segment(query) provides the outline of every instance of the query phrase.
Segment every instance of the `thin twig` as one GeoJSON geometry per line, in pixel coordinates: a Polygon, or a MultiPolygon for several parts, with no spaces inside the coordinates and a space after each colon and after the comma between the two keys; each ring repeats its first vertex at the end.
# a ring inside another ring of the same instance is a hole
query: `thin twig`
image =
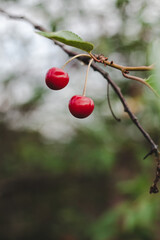
{"type": "Polygon", "coordinates": [[[128,66],[124,66],[117,64],[112,61],[109,61],[108,58],[107,59],[104,55],[100,54],[102,55],[97,55],[97,56],[92,54],[92,58],[93,57],[95,61],[102,63],[105,65],[107,65],[122,71],[122,72],[131,71],[149,71],[154,69],[154,64],[153,64],[149,66],[134,66],[136,67],[128,66]]]}
{"type": "Polygon", "coordinates": [[[121,119],[117,118],[113,111],[110,100],[109,91],[109,83],[107,83],[107,97],[109,108],[114,119],[119,122],[121,121],[121,119]]]}
{"type": "Polygon", "coordinates": [[[16,15],[10,14],[4,10],[0,8],[0,13],[4,14],[5,15],[9,18],[17,20],[23,20],[31,25],[37,30],[42,31],[46,31],[46,29],[39,25],[34,23],[34,22],[27,18],[28,17],[16,15]]]}
{"type": "Polygon", "coordinates": [[[153,91],[156,96],[159,97],[159,96],[155,90],[142,78],[128,74],[128,71],[127,73],[123,72],[122,73],[125,78],[126,78],[137,81],[148,87],[151,91],[153,91]]]}

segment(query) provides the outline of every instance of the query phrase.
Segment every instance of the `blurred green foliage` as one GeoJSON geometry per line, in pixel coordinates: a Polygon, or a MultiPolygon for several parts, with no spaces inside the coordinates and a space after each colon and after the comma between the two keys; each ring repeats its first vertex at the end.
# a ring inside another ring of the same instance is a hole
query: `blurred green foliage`
{"type": "MultiPolygon", "coordinates": [[[[149,195],[149,190],[154,174],[154,162],[151,156],[143,162],[143,158],[149,149],[148,144],[124,112],[118,113],[122,121],[118,124],[107,111],[107,116],[103,114],[106,108],[106,100],[102,99],[96,101],[97,109],[97,120],[88,127],[80,127],[75,130],[75,135],[68,141],[59,141],[46,139],[37,132],[27,128],[13,128],[7,117],[7,101],[0,105],[0,214],[0,240],[26,240],[30,239],[49,240],[145,240],[159,240],[160,230],[159,231],[160,213],[159,195],[149,195]]],[[[159,22],[147,22],[141,17],[148,6],[146,1],[136,0],[134,4],[141,3],[138,9],[131,11],[132,1],[118,0],[113,3],[122,22],[118,32],[110,36],[104,33],[93,38],[97,53],[102,52],[107,56],[120,56],[124,64],[131,65],[144,65],[149,63],[148,49],[151,41],[156,35],[156,27],[159,22]],[[126,29],[128,23],[137,20],[139,28],[138,32],[130,36],[126,29]]],[[[160,104],[155,96],[140,85],[122,81],[121,75],[117,76],[112,73],[122,90],[130,106],[137,116],[144,127],[151,134],[153,139],[158,143],[160,139],[159,134],[160,104]]],[[[15,112],[27,117],[32,114],[43,102],[47,92],[39,86],[33,90],[32,96],[26,102],[18,105],[14,103],[9,110],[11,114],[15,112]]],[[[52,29],[58,30],[70,16],[70,8],[75,6],[78,13],[84,16],[83,0],[76,7],[73,1],[62,1],[62,7],[69,2],[71,7],[64,12],[61,8],[61,16],[49,16],[52,29]]],[[[12,80],[16,78],[16,68],[14,74],[1,81],[1,87],[11,99],[10,88],[12,80]]],[[[112,105],[115,110],[118,101],[115,95],[111,94],[112,105]]],[[[39,5],[42,12],[45,7],[46,2],[40,1],[39,5]]],[[[142,77],[146,77],[147,73],[142,73],[142,77]]]]}

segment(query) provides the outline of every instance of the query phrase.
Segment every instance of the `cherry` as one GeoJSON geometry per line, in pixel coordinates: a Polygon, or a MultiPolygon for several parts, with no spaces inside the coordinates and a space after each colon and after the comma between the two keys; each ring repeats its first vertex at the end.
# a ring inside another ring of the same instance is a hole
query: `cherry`
{"type": "Polygon", "coordinates": [[[59,68],[54,67],[50,69],[49,69],[46,75],[45,81],[47,86],[51,89],[54,90],[59,90],[63,88],[67,85],[69,81],[69,77],[68,74],[61,69],[59,68]]]}
{"type": "Polygon", "coordinates": [[[85,118],[89,116],[92,112],[94,109],[94,103],[92,99],[84,96],[76,95],[72,97],[69,102],[69,109],[72,115],[77,118],[85,118]]]}

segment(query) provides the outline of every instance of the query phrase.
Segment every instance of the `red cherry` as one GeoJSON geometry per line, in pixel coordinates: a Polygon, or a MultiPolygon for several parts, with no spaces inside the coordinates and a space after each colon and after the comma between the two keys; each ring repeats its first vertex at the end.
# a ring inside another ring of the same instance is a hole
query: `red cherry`
{"type": "Polygon", "coordinates": [[[89,116],[92,112],[94,109],[94,103],[92,99],[84,96],[76,95],[72,97],[69,102],[69,109],[72,115],[77,118],[85,118],[89,116]]]}
{"type": "Polygon", "coordinates": [[[68,74],[61,69],[54,67],[50,69],[49,70],[46,75],[45,82],[46,80],[46,85],[51,89],[55,90],[59,90],[63,88],[67,85],[69,81],[69,78],[68,74]]]}

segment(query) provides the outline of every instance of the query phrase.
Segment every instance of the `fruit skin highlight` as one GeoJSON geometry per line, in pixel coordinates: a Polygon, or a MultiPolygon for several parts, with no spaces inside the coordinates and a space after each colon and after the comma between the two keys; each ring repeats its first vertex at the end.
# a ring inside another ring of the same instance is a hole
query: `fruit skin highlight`
{"type": "Polygon", "coordinates": [[[74,96],[70,99],[69,104],[68,106],[71,113],[74,117],[79,118],[85,118],[87,117],[93,112],[94,108],[94,103],[92,99],[88,97],[84,96],[76,95],[74,96]]]}
{"type": "Polygon", "coordinates": [[[49,69],[46,75],[45,80],[46,84],[50,89],[54,90],[58,90],[62,89],[67,85],[69,81],[69,77],[67,73],[63,70],[59,68],[54,67],[50,69],[49,69]]]}

